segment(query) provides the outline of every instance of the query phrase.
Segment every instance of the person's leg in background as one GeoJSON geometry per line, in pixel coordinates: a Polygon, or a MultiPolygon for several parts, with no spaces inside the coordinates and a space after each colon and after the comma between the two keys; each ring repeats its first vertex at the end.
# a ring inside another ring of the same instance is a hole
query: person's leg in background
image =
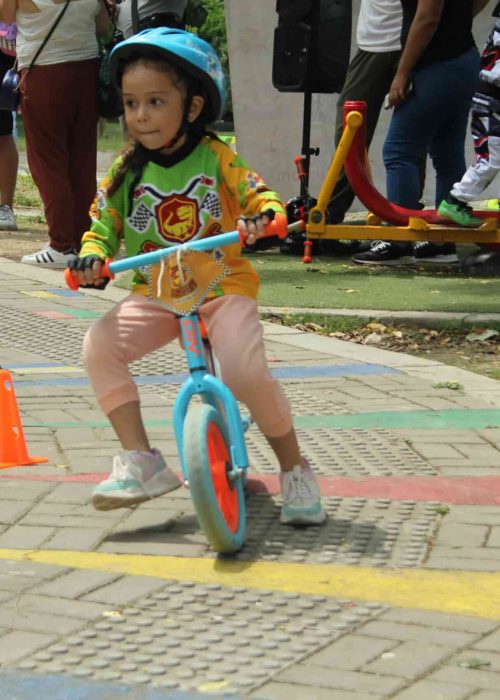
{"type": "MultiPolygon", "coordinates": [[[[406,208],[415,210],[419,207],[422,185],[421,165],[426,156],[432,135],[442,121],[445,121],[450,113],[450,98],[445,87],[440,85],[439,81],[447,81],[437,63],[415,71],[412,77],[413,85],[412,94],[400,105],[394,111],[383,147],[383,159],[386,170],[387,196],[389,201],[406,208]]],[[[357,254],[352,258],[355,263],[368,265],[397,265],[415,262],[413,249],[410,243],[380,240],[374,243],[369,251],[357,254]]]]}
{"type": "Polygon", "coordinates": [[[439,214],[461,226],[479,227],[484,221],[474,216],[471,203],[480,198],[485,190],[492,182],[500,170],[500,101],[487,94],[476,92],[473,98],[471,113],[471,130],[474,143],[475,157],[475,163],[468,168],[461,180],[455,183],[447,196],[440,202],[438,210],[439,214]]]}
{"type": "MultiPolygon", "coordinates": [[[[455,179],[460,179],[465,169],[464,149],[467,118],[479,68],[477,49],[472,49],[457,58],[439,62],[415,71],[413,78],[414,92],[394,113],[384,145],[383,154],[387,177],[387,196],[391,202],[410,209],[418,208],[421,183],[420,164],[427,151],[431,152],[434,165],[438,170],[437,196],[444,192],[453,172],[455,179]]],[[[417,261],[453,262],[457,260],[453,244],[447,244],[438,251],[427,243],[415,246],[415,257],[417,261]]]]}
{"type": "Polygon", "coordinates": [[[68,73],[68,81],[81,86],[74,102],[74,110],[72,127],[68,135],[69,171],[73,202],[73,247],[79,249],[83,233],[89,229],[90,223],[89,210],[96,193],[97,149],[97,126],[98,118],[97,95],[97,78],[98,64],[96,60],[71,63],[72,75],[68,73]]]}
{"type": "MultiPolygon", "coordinates": [[[[484,191],[499,173],[500,169],[500,101],[488,95],[476,93],[473,100],[471,128],[474,144],[476,159],[475,164],[469,167],[461,181],[454,184],[447,199],[440,204],[440,212],[448,213],[459,208],[460,218],[464,217],[472,225],[479,226],[483,220],[479,220],[470,213],[470,204],[481,197],[484,191]]],[[[490,276],[500,276],[500,244],[479,244],[480,248],[471,252],[464,260],[462,264],[464,271],[470,274],[484,274],[490,276]]]]}
{"type": "MultiPolygon", "coordinates": [[[[465,152],[464,147],[471,104],[477,84],[477,77],[479,69],[479,58],[476,50],[472,49],[455,59],[438,64],[443,79],[446,72],[446,90],[448,94],[448,115],[443,114],[443,118],[431,136],[428,149],[436,174],[435,202],[436,210],[449,193],[455,183],[460,181],[466,170],[465,152]]],[[[438,244],[430,242],[417,242],[414,247],[415,262],[451,263],[458,262],[455,243],[438,244]]]]}
{"type": "MultiPolygon", "coordinates": [[[[427,156],[427,131],[432,128],[430,121],[423,128],[419,128],[419,114],[426,115],[425,94],[415,88],[414,93],[401,105],[394,110],[383,148],[383,158],[386,169],[387,197],[391,202],[410,209],[418,209],[422,186],[422,162],[427,156]]],[[[379,240],[373,243],[368,251],[356,254],[352,259],[355,263],[367,265],[397,265],[413,263],[414,259],[411,243],[379,240]]]]}
{"type": "Polygon", "coordinates": [[[50,268],[65,268],[70,255],[75,251],[74,234],[74,204],[68,146],[73,127],[74,106],[79,90],[68,83],[68,76],[73,70],[66,64],[55,64],[46,66],[35,66],[25,74],[21,89],[21,106],[24,123],[29,168],[43,202],[49,237],[48,246],[32,254],[23,256],[22,262],[50,268]]]}
{"type": "MultiPolygon", "coordinates": [[[[13,210],[13,202],[17,179],[19,158],[17,148],[13,134],[14,119],[10,111],[0,110],[0,230],[15,230],[17,226],[13,210]]],[[[8,56],[0,50],[0,83],[6,72],[13,66],[14,57],[8,56]]]]}
{"type": "Polygon", "coordinates": [[[429,145],[429,154],[432,160],[436,173],[436,185],[435,202],[437,208],[453,187],[455,182],[459,182],[466,171],[466,164],[464,147],[471,104],[477,82],[477,72],[475,68],[479,69],[474,50],[454,60],[454,69],[447,68],[447,87],[450,103],[447,117],[441,120],[438,126],[433,133],[429,145]]]}
{"type": "Polygon", "coordinates": [[[496,176],[500,168],[500,101],[489,96],[476,93],[473,99],[473,106],[471,112],[471,130],[474,143],[476,162],[467,171],[460,182],[455,182],[450,193],[461,201],[469,203],[478,199],[496,176]]]}
{"type": "MultiPolygon", "coordinates": [[[[388,91],[395,73],[400,55],[399,51],[374,53],[359,49],[349,65],[344,86],[342,91],[338,98],[335,131],[335,142],[337,146],[343,133],[343,106],[345,101],[362,100],[367,103],[366,144],[368,150],[373,138],[385,96],[388,91]]],[[[342,172],[329,205],[330,223],[339,223],[343,221],[345,214],[352,204],[355,195],[344,171],[342,172]]]]}

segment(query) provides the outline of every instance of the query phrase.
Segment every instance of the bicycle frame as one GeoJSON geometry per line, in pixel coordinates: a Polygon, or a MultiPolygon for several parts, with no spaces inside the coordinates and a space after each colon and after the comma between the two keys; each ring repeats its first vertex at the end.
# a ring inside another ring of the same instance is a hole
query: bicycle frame
{"type": "Polygon", "coordinates": [[[229,478],[239,476],[238,471],[248,468],[248,459],[246,447],[243,435],[247,426],[241,417],[237,403],[233,395],[220,379],[210,373],[206,366],[205,355],[201,333],[198,314],[194,313],[179,318],[182,340],[190,375],[179,390],[174,406],[174,429],[178,446],[184,480],[187,484],[187,472],[182,448],[183,440],[184,423],[189,403],[193,395],[200,395],[204,401],[215,406],[222,405],[224,412],[228,433],[228,441],[230,446],[233,471],[229,473],[229,478]]]}
{"type": "MultiPolygon", "coordinates": [[[[184,480],[187,485],[187,472],[183,451],[184,423],[190,401],[194,395],[200,395],[206,403],[223,408],[231,454],[233,469],[228,476],[234,478],[248,467],[248,457],[243,435],[250,424],[249,418],[242,419],[236,400],[231,392],[218,377],[211,374],[207,366],[200,327],[200,321],[197,312],[179,317],[181,335],[188,366],[189,376],[180,389],[174,404],[174,428],[184,480]]],[[[145,254],[110,262],[108,266],[111,274],[158,263],[164,258],[176,253],[179,248],[201,250],[208,250],[237,242],[241,239],[237,231],[208,238],[201,239],[182,245],[158,250],[145,254]]]]}

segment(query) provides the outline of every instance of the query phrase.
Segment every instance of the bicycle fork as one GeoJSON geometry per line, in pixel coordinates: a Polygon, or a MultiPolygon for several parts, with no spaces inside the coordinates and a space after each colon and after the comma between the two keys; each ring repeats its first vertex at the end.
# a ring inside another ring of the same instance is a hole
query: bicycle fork
{"type": "Polygon", "coordinates": [[[195,394],[201,396],[203,401],[209,403],[219,410],[224,420],[227,431],[226,437],[230,451],[232,468],[228,473],[228,479],[234,480],[243,476],[248,466],[248,457],[244,437],[244,433],[252,421],[248,418],[242,419],[236,400],[231,392],[218,377],[212,375],[207,367],[205,352],[198,314],[195,313],[179,317],[182,341],[188,364],[189,376],[182,386],[178,394],[174,405],[173,422],[184,481],[188,486],[187,471],[183,450],[184,424],[190,401],[195,394]]]}

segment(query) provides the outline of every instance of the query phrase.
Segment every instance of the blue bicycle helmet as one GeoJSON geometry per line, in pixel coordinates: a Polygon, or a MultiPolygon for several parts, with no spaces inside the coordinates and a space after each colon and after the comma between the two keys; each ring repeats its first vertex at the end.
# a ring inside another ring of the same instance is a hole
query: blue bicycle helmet
{"type": "Polygon", "coordinates": [[[110,71],[112,79],[118,86],[120,82],[120,64],[129,58],[145,50],[149,53],[157,53],[160,57],[164,57],[168,62],[191,75],[200,81],[207,91],[207,119],[210,123],[220,118],[223,112],[227,95],[226,80],[219,57],[211,45],[196,35],[179,29],[160,27],[145,30],[121,42],[115,46],[110,55],[110,71]]]}

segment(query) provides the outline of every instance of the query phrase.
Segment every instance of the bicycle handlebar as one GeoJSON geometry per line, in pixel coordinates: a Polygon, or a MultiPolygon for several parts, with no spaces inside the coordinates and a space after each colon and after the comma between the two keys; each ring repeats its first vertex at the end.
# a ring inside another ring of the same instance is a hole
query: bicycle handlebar
{"type": "MultiPolygon", "coordinates": [[[[243,246],[245,242],[237,230],[232,232],[195,240],[182,244],[158,249],[151,252],[114,261],[107,259],[103,264],[101,271],[103,278],[113,279],[116,273],[145,266],[152,265],[173,254],[180,248],[184,250],[208,250],[240,242],[243,246]]],[[[286,216],[277,213],[274,220],[265,226],[265,236],[278,235],[281,239],[287,234],[286,216]]],[[[73,270],[66,268],[64,272],[65,280],[68,287],[73,290],[77,290],[80,286],[79,281],[73,270]]]]}
{"type": "Polygon", "coordinates": [[[191,241],[184,244],[172,246],[155,250],[151,252],[114,261],[108,263],[108,269],[112,274],[140,267],[152,265],[171,255],[176,253],[178,249],[189,250],[209,250],[218,247],[227,246],[242,240],[237,230],[233,232],[227,233],[191,241]]]}

